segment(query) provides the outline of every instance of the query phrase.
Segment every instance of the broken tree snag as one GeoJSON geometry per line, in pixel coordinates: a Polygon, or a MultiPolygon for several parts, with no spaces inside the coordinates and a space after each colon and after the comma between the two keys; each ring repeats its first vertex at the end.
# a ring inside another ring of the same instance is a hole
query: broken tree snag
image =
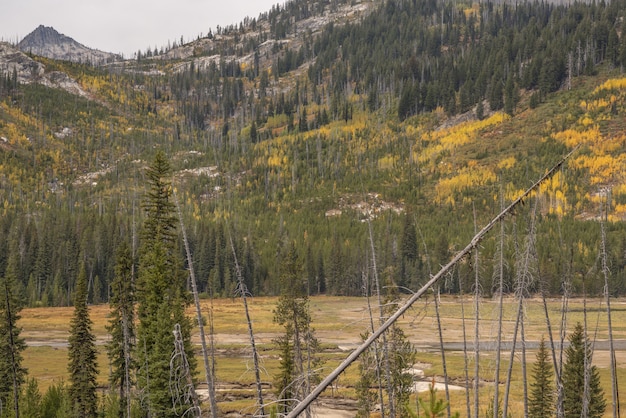
{"type": "Polygon", "coordinates": [[[555,173],[573,153],[577,151],[579,147],[577,146],[566,155],[544,175],[495,217],[480,231],[476,234],[467,246],[453,257],[451,261],[447,264],[436,274],[421,288],[416,292],[390,317],[358,347],[332,372],[303,400],[288,414],[287,418],[295,418],[301,413],[362,353],[383,333],[401,316],[431,287],[453,267],[457,263],[475,248],[486,234],[516,206],[534,190],[555,173]]]}

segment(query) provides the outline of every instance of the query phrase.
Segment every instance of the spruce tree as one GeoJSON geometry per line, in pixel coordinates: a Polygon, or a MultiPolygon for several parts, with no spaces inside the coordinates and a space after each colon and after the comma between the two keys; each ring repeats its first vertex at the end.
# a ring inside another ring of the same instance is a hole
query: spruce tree
{"type": "Polygon", "coordinates": [[[191,301],[185,287],[185,277],[182,260],[177,241],[175,207],[171,199],[171,186],[167,179],[171,173],[171,168],[164,154],[158,151],[153,163],[146,171],[149,187],[143,206],[146,216],[143,226],[139,251],[139,266],[137,284],[138,318],[136,356],[138,365],[137,384],[143,395],[144,407],[151,416],[167,417],[181,415],[191,405],[172,398],[178,395],[170,393],[170,361],[174,348],[174,326],[179,323],[191,376],[195,375],[195,362],[190,338],[191,332],[191,322],[185,314],[185,308],[191,301]],[[175,410],[174,404],[179,405],[175,410]]]}
{"type": "Polygon", "coordinates": [[[598,369],[591,364],[592,360],[592,353],[590,349],[590,343],[584,332],[583,326],[578,322],[569,338],[569,346],[565,349],[566,361],[563,367],[562,376],[564,401],[563,405],[565,418],[578,418],[582,416],[584,404],[585,386],[587,386],[588,399],[586,418],[602,418],[606,405],[603,391],[600,385],[600,379],[598,369]],[[587,367],[587,385],[585,377],[587,367]]]}
{"type": "Polygon", "coordinates": [[[92,331],[92,325],[87,304],[87,287],[85,265],[81,264],[74,295],[74,314],[71,320],[68,353],[68,367],[70,384],[69,394],[74,417],[92,417],[96,415],[97,407],[96,379],[98,372],[96,360],[97,353],[95,343],[95,337],[92,331]]]}
{"type": "Polygon", "coordinates": [[[534,381],[531,385],[531,392],[529,402],[529,415],[538,418],[546,418],[554,416],[555,403],[555,393],[553,381],[553,374],[550,357],[543,336],[542,336],[536,357],[536,361],[534,365],[532,374],[534,381]]]}
{"type": "Polygon", "coordinates": [[[134,290],[133,263],[131,251],[127,243],[123,242],[117,249],[115,275],[111,285],[110,305],[111,309],[109,323],[107,329],[111,336],[111,340],[107,344],[107,352],[111,366],[110,380],[112,387],[119,387],[120,414],[123,415],[128,408],[130,400],[129,396],[132,383],[134,364],[131,354],[135,345],[134,306],[135,299],[134,290]]]}
{"type": "Polygon", "coordinates": [[[0,324],[0,401],[2,405],[12,404],[16,416],[19,416],[19,392],[27,371],[22,365],[22,353],[26,348],[26,343],[20,335],[21,329],[17,324],[23,304],[20,285],[17,279],[17,271],[18,263],[16,257],[18,253],[14,251],[9,259],[4,276],[0,278],[0,313],[1,317],[0,324]]]}

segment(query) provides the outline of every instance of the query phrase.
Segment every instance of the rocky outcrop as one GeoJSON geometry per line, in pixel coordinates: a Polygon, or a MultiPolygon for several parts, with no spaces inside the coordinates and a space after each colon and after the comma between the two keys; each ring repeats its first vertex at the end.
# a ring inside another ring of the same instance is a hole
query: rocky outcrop
{"type": "Polygon", "coordinates": [[[45,65],[32,59],[24,53],[13,47],[7,43],[0,43],[0,75],[4,76],[15,77],[18,83],[23,84],[38,83],[49,87],[62,89],[74,94],[85,97],[89,97],[88,93],[73,79],[63,72],[56,71],[46,72],[45,65]]]}

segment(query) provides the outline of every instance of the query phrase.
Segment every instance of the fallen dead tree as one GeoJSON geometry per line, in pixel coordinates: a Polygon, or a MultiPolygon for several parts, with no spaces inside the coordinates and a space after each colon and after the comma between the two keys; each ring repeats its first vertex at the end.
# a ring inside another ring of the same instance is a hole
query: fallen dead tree
{"type": "Polygon", "coordinates": [[[358,347],[332,372],[304,399],[286,416],[291,418],[296,417],[301,413],[353,362],[379,337],[400,317],[430,288],[440,280],[446,273],[475,248],[476,248],[485,235],[519,204],[529,195],[545,181],[551,177],[578,148],[576,147],[566,155],[544,175],[488,223],[482,230],[477,233],[466,247],[455,255],[450,262],[443,267],[422,287],[411,296],[407,301],[358,347]]]}

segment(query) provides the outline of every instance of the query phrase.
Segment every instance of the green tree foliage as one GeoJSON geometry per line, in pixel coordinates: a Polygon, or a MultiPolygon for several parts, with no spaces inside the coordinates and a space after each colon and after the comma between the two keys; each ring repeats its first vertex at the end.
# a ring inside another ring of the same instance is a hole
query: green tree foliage
{"type": "MultiPolygon", "coordinates": [[[[429,386],[428,399],[427,401],[421,398],[418,399],[419,407],[421,407],[426,418],[430,418],[445,417],[448,403],[442,399],[437,398],[437,390],[435,386],[435,381],[433,377],[433,380],[429,386]]],[[[459,413],[455,413],[454,417],[459,417],[459,413]]]]}
{"type": "Polygon", "coordinates": [[[591,364],[592,360],[591,344],[581,323],[577,323],[569,338],[569,345],[565,351],[566,360],[563,366],[562,377],[564,402],[563,406],[566,418],[577,418],[582,416],[585,401],[584,397],[587,392],[587,405],[585,417],[598,418],[602,417],[606,407],[606,402],[603,391],[600,385],[600,378],[598,368],[591,364]]]}
{"type": "Polygon", "coordinates": [[[71,397],[68,389],[63,382],[56,383],[49,387],[41,400],[40,413],[40,418],[68,418],[77,416],[72,408],[71,401],[71,397]]]}
{"type": "Polygon", "coordinates": [[[316,368],[321,363],[316,354],[319,350],[319,344],[314,334],[309,309],[309,300],[306,291],[306,283],[301,261],[300,261],[294,244],[292,244],[280,265],[280,273],[281,293],[274,312],[274,322],[283,328],[284,334],[277,338],[275,342],[281,354],[279,372],[274,378],[276,391],[278,398],[284,400],[284,408],[287,413],[294,399],[303,399],[309,391],[311,386],[318,380],[316,368]]]}
{"type": "Polygon", "coordinates": [[[20,335],[21,329],[18,325],[23,302],[21,287],[17,279],[17,254],[13,253],[9,260],[4,276],[0,278],[0,399],[2,405],[12,404],[15,414],[19,416],[19,396],[20,388],[24,381],[27,371],[22,365],[23,358],[22,353],[26,348],[26,343],[20,335]]]}
{"type": "Polygon", "coordinates": [[[552,369],[551,360],[543,335],[536,356],[536,361],[533,366],[531,389],[528,411],[530,416],[540,418],[547,418],[554,416],[555,406],[555,392],[553,379],[554,375],[552,369]]]}
{"type": "Polygon", "coordinates": [[[171,172],[170,165],[162,151],[157,153],[153,162],[146,172],[149,189],[144,201],[144,209],[146,214],[141,237],[137,291],[138,309],[137,313],[138,319],[136,355],[138,365],[137,382],[144,395],[145,408],[154,416],[176,416],[184,412],[190,405],[177,403],[180,409],[175,410],[169,388],[170,376],[170,358],[174,349],[174,339],[173,332],[176,323],[180,325],[186,353],[190,366],[190,375],[194,375],[196,366],[190,340],[191,322],[185,314],[185,308],[191,301],[185,287],[185,278],[182,261],[177,242],[175,209],[171,197],[171,186],[167,179],[171,172]]]}
{"type": "MultiPolygon", "coordinates": [[[[385,388],[390,387],[393,393],[388,394],[388,398],[392,400],[394,409],[398,417],[406,417],[410,416],[409,403],[409,399],[413,386],[413,375],[407,371],[415,365],[417,352],[416,350],[400,326],[395,323],[386,331],[387,348],[383,347],[380,351],[388,357],[390,373],[389,374],[390,384],[384,383],[385,388]]],[[[396,285],[393,280],[393,269],[387,269],[385,276],[385,289],[387,289],[384,301],[385,311],[387,315],[393,313],[400,296],[396,285]]],[[[384,372],[383,376],[388,376],[384,372]]]]}
{"type": "Polygon", "coordinates": [[[74,314],[71,320],[68,353],[68,369],[70,376],[70,386],[68,390],[74,416],[79,417],[92,417],[96,415],[98,399],[96,391],[97,386],[96,379],[98,372],[96,360],[97,352],[95,345],[95,337],[92,331],[92,322],[89,316],[89,310],[87,304],[87,285],[84,264],[81,265],[74,295],[74,314]]]}
{"type": "Polygon", "coordinates": [[[23,406],[20,411],[20,416],[24,418],[38,418],[42,416],[41,411],[42,396],[39,390],[38,384],[36,378],[27,378],[25,388],[22,392],[21,397],[23,406]]]}
{"type": "MultiPolygon", "coordinates": [[[[376,402],[377,394],[373,389],[378,385],[377,378],[377,369],[378,365],[376,359],[375,346],[371,345],[370,348],[359,356],[359,379],[354,387],[357,393],[358,409],[357,418],[364,418],[369,417],[372,410],[376,402]]],[[[361,340],[364,341],[368,338],[369,333],[361,334],[361,340]]]]}
{"type": "Polygon", "coordinates": [[[131,250],[126,242],[122,242],[117,251],[117,261],[114,280],[111,284],[110,308],[111,307],[109,324],[107,330],[111,336],[111,340],[107,344],[107,351],[111,366],[110,380],[113,387],[119,388],[120,411],[125,411],[129,402],[128,395],[133,383],[131,379],[134,375],[135,364],[131,356],[134,350],[135,344],[134,310],[135,306],[134,277],[134,270],[131,250]]]}

